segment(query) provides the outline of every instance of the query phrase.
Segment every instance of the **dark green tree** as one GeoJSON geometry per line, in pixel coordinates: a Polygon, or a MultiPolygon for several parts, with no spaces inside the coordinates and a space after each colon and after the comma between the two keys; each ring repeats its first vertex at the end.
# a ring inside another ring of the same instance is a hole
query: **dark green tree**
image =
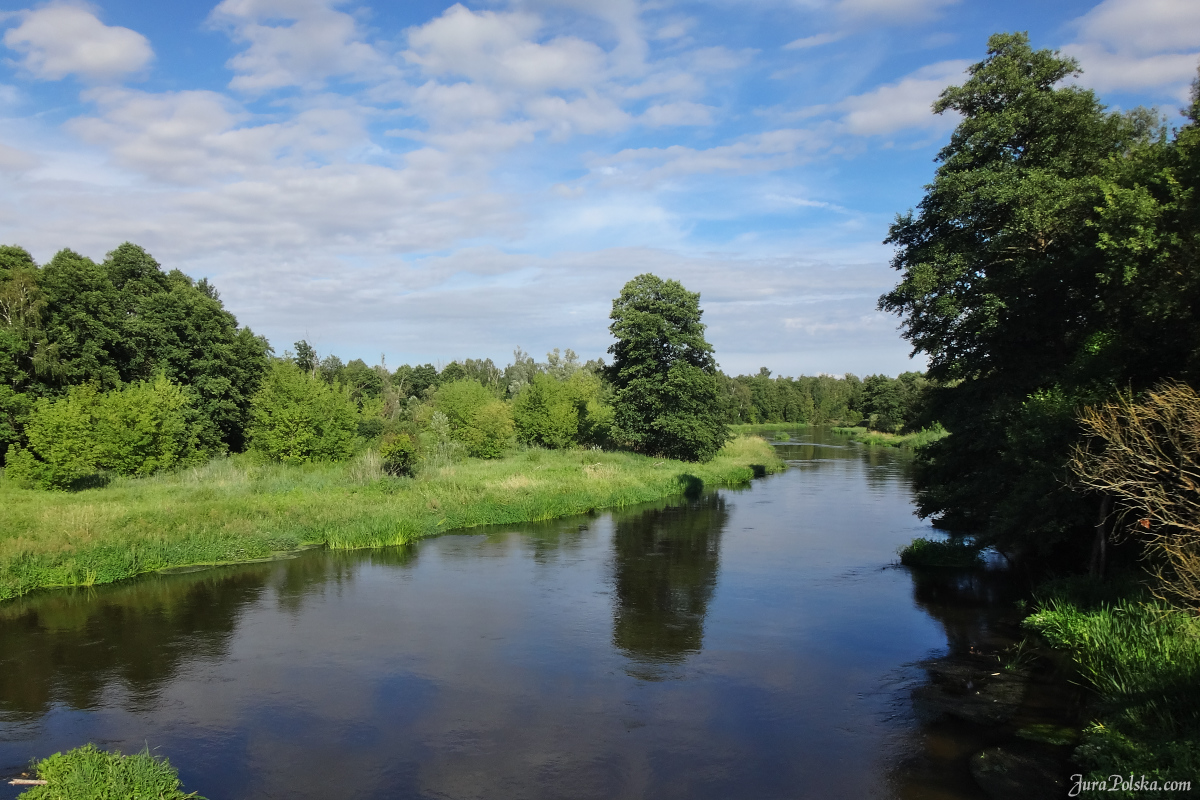
{"type": "Polygon", "coordinates": [[[1025,34],[997,34],[989,39],[987,59],[972,66],[966,83],[946,89],[933,108],[962,115],[918,210],[898,217],[886,241],[898,247],[892,265],[903,274],[899,285],[880,299],[880,308],[902,315],[904,336],[929,357],[929,376],[941,386],[929,393],[932,413],[953,435],[926,448],[918,470],[919,510],[949,527],[976,531],[1009,551],[1078,552],[1090,534],[1098,503],[1067,488],[1065,466],[1079,433],[1075,417],[1080,406],[1111,394],[1121,383],[1146,381],[1182,367],[1184,358],[1168,365],[1159,354],[1139,363],[1131,355],[1163,340],[1159,334],[1147,339],[1149,325],[1130,336],[1134,321],[1145,316],[1156,278],[1113,245],[1139,236],[1157,260],[1171,248],[1147,240],[1158,223],[1138,232],[1128,218],[1152,216],[1152,176],[1173,149],[1150,113],[1108,113],[1091,91],[1062,83],[1079,69],[1075,62],[1048,50],[1031,50],[1025,34]]]}
{"type": "Polygon", "coordinates": [[[617,341],[608,349],[614,361],[605,371],[614,389],[614,438],[639,452],[692,461],[706,461],[715,456],[730,435],[724,421],[717,369],[711,345],[705,340],[698,294],[689,292],[677,281],[661,279],[647,272],[628,282],[613,303],[610,331],[617,341]]]}

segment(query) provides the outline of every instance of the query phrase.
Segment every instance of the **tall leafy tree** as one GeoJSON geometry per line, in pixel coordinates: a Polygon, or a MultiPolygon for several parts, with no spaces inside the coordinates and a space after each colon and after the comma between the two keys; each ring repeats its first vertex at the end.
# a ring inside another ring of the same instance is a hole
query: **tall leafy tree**
{"type": "Polygon", "coordinates": [[[221,444],[241,450],[251,397],[267,368],[269,348],[265,340],[244,329],[223,306],[215,289],[205,281],[197,283],[179,271],[165,272],[145,250],[128,242],[114,249],[101,264],[65,249],[40,269],[20,247],[0,247],[0,383],[0,446],[20,440],[21,419],[33,398],[60,396],[71,386],[94,382],[100,389],[112,389],[126,383],[149,380],[160,374],[185,386],[193,394],[197,411],[206,423],[203,438],[207,449],[221,444]]]}
{"type": "Polygon", "coordinates": [[[678,282],[646,273],[628,282],[613,303],[610,331],[617,341],[608,349],[614,361],[605,371],[614,388],[614,438],[641,452],[694,461],[711,460],[728,438],[717,370],[711,345],[705,340],[698,293],[689,292],[678,282]]]}
{"type": "MultiPolygon", "coordinates": [[[[1077,63],[1048,50],[1031,50],[1025,34],[997,34],[989,39],[987,58],[971,67],[965,84],[945,89],[933,109],[962,115],[917,212],[899,216],[886,241],[898,247],[892,265],[903,274],[900,283],[880,300],[880,308],[902,315],[904,336],[929,357],[929,376],[943,386],[932,393],[933,413],[953,434],[925,451],[918,477],[920,510],[950,527],[980,531],[1000,546],[1028,550],[1078,545],[1094,521],[1095,503],[1067,489],[1065,465],[1079,432],[1074,419],[1079,405],[1106,394],[1135,374],[1133,361],[1117,351],[1135,295],[1127,257],[1109,258],[1110,240],[1132,234],[1128,223],[1104,218],[1119,189],[1139,182],[1135,173],[1162,157],[1168,145],[1153,116],[1140,110],[1124,115],[1107,111],[1091,91],[1063,83],[1078,71],[1077,63]]],[[[1162,371],[1160,360],[1148,372],[1162,371]]]]}

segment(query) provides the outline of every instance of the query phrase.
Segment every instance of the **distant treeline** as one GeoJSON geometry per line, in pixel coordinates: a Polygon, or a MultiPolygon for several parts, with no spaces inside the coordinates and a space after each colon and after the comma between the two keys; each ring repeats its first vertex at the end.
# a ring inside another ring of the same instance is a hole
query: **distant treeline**
{"type": "MultiPolygon", "coordinates": [[[[421,464],[446,464],[460,456],[497,457],[513,443],[546,447],[624,448],[666,454],[705,425],[769,422],[868,424],[889,432],[920,423],[927,382],[921,375],[773,378],[765,367],[757,375],[730,377],[716,371],[699,319],[698,295],[649,275],[633,280],[616,303],[637,304],[664,292],[691,322],[677,334],[677,369],[693,369],[678,400],[657,400],[660,410],[641,406],[646,391],[621,389],[639,367],[606,365],[602,358],[582,363],[574,352],[554,350],[540,363],[519,348],[503,368],[488,359],[466,359],[441,366],[368,364],[318,352],[303,339],[280,355],[224,308],[215,287],[174,270],[166,273],[144,249],[126,242],[98,263],[65,249],[41,267],[20,247],[0,247],[0,450],[10,481],[55,489],[86,486],[108,474],[139,475],[193,464],[221,453],[251,450],[278,462],[338,460],[373,447],[393,474],[409,474],[421,464]],[[689,420],[710,420],[699,427],[677,417],[690,402],[689,420]],[[661,435],[678,424],[680,433],[661,435]]],[[[685,445],[674,457],[709,459],[726,437],[715,431],[685,445]]],[[[659,327],[639,328],[645,314],[626,310],[638,324],[624,327],[634,347],[659,327]]],[[[675,391],[668,377],[647,385],[675,391]]]]}

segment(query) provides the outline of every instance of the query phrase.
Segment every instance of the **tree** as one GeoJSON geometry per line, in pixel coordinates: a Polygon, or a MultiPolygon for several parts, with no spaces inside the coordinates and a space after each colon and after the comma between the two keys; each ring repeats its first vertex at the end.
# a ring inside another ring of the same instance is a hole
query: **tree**
{"type": "MultiPolygon", "coordinates": [[[[206,427],[202,434],[206,448],[220,441],[233,450],[241,449],[250,400],[267,366],[270,349],[265,340],[238,325],[207,281],[196,282],[177,270],[165,274],[154,259],[141,248],[126,242],[111,252],[101,264],[65,249],[40,269],[20,247],[0,247],[0,381],[9,388],[0,390],[0,406],[12,409],[11,392],[26,395],[29,399],[63,396],[69,387],[95,381],[101,389],[112,389],[126,383],[151,380],[160,373],[189,388],[206,427]]],[[[8,428],[20,428],[19,421],[9,412],[8,428]]],[[[0,437],[12,439],[0,424],[0,437]]]]}
{"type": "Polygon", "coordinates": [[[482,458],[493,458],[501,456],[513,433],[514,425],[511,414],[503,401],[498,400],[476,380],[466,378],[439,386],[433,397],[433,408],[447,417],[452,437],[464,445],[469,455],[482,458]]]}
{"type": "Polygon", "coordinates": [[[356,428],[356,407],[339,384],[329,385],[319,378],[301,370],[294,362],[281,360],[274,363],[252,401],[249,435],[251,449],[270,459],[290,463],[343,460],[351,455],[356,428]]]}
{"type": "MultiPolygon", "coordinates": [[[[1162,237],[1161,210],[1173,181],[1162,175],[1176,151],[1149,112],[1109,113],[1091,91],[1061,83],[1079,71],[1075,61],[1046,50],[1032,50],[1024,34],[996,34],[989,39],[987,58],[971,67],[965,84],[945,89],[933,110],[963,115],[917,210],[898,217],[886,241],[898,247],[892,265],[903,274],[900,283],[880,300],[880,308],[900,314],[905,338],[929,357],[930,409],[952,434],[924,450],[917,467],[919,512],[951,528],[975,531],[1007,551],[1080,551],[1089,540],[1095,504],[1066,485],[1066,464],[1079,437],[1075,409],[1112,395],[1121,384],[1142,388],[1195,362],[1195,354],[1184,357],[1154,329],[1154,298],[1163,295],[1165,273],[1195,276],[1194,262],[1161,266],[1174,247],[1162,237]]],[[[1157,322],[1180,322],[1195,343],[1195,316],[1176,305],[1157,322]]]]}
{"type": "Polygon", "coordinates": [[[638,452],[693,461],[706,461],[715,456],[729,436],[723,417],[716,365],[711,346],[704,337],[698,293],[688,292],[678,281],[661,279],[647,272],[628,282],[613,303],[610,331],[617,341],[607,350],[614,358],[606,373],[614,388],[614,437],[638,452]]]}

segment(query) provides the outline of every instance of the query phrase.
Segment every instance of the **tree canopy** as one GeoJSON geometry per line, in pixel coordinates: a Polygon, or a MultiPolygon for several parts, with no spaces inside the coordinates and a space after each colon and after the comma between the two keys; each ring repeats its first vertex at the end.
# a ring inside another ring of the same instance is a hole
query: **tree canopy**
{"type": "Polygon", "coordinates": [[[661,279],[647,272],[628,282],[613,303],[610,331],[617,341],[607,350],[614,358],[606,373],[614,388],[614,436],[637,451],[694,461],[711,459],[729,437],[723,417],[716,364],[711,345],[705,340],[698,294],[689,292],[677,281],[661,279]]]}
{"type": "Polygon", "coordinates": [[[1198,338],[1193,306],[1197,291],[1195,181],[1191,152],[1196,119],[1173,140],[1153,114],[1141,109],[1123,114],[1108,111],[1090,91],[1064,82],[1079,71],[1077,63],[1048,50],[1032,50],[1025,34],[997,34],[989,39],[987,58],[971,67],[965,84],[944,90],[934,110],[959,112],[963,119],[938,157],[939,166],[916,211],[898,217],[886,241],[898,247],[892,265],[903,274],[898,286],[880,299],[880,308],[900,314],[905,338],[929,358],[929,376],[941,386],[930,393],[932,412],[953,434],[925,450],[918,474],[920,511],[951,527],[983,533],[992,542],[1020,549],[1073,547],[1094,523],[1095,503],[1067,486],[1065,466],[1078,435],[1078,408],[1129,386],[1139,391],[1162,377],[1195,375],[1198,338]]]}

